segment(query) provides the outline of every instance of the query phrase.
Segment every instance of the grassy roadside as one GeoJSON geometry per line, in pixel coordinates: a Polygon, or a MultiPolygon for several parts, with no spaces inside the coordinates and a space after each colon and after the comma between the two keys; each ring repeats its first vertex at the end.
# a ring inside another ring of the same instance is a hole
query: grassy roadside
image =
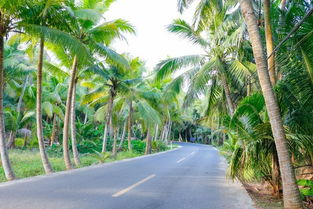
{"type": "MultiPolygon", "coordinates": [[[[16,149],[14,150],[10,150],[9,154],[13,169],[18,179],[35,176],[42,175],[44,174],[44,172],[39,152],[37,149],[29,150],[22,150],[16,149]]],[[[111,162],[125,159],[132,158],[144,155],[144,153],[140,152],[127,152],[123,151],[118,153],[116,157],[107,157],[94,153],[86,153],[80,155],[81,165],[80,167],[84,167],[98,164],[111,162]]],[[[62,155],[49,154],[49,159],[55,172],[61,171],[65,170],[65,168],[63,160],[62,155]]],[[[2,167],[0,166],[0,182],[4,182],[6,181],[2,167]]],[[[165,150],[161,150],[160,152],[168,150],[172,148],[174,149],[178,146],[168,146],[165,150]]]]}

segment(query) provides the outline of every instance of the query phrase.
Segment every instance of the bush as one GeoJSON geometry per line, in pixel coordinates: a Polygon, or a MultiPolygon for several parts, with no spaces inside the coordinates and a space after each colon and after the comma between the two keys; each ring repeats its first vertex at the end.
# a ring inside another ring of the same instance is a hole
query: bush
{"type": "Polygon", "coordinates": [[[168,149],[167,145],[163,142],[161,141],[152,141],[152,152],[157,152],[164,151],[168,149]]]}
{"type": "Polygon", "coordinates": [[[145,148],[146,144],[144,141],[138,140],[132,140],[132,146],[133,152],[142,153],[144,153],[145,152],[145,148]]]}
{"type": "Polygon", "coordinates": [[[48,154],[50,155],[48,156],[55,157],[62,157],[63,155],[63,149],[62,145],[58,145],[54,144],[51,146],[47,147],[47,149],[46,149],[48,154]]]}

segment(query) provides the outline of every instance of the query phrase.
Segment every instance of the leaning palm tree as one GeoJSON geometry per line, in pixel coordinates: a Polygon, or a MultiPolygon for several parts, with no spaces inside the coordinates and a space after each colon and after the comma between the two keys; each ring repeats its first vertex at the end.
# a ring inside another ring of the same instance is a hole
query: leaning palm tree
{"type": "Polygon", "coordinates": [[[283,187],[284,207],[287,208],[303,208],[302,202],[299,191],[296,181],[295,174],[291,163],[291,159],[288,150],[285,132],[284,131],[282,119],[280,114],[280,110],[272,87],[267,69],[267,63],[263,48],[261,37],[256,18],[253,9],[252,5],[250,0],[240,0],[240,4],[241,10],[248,28],[249,35],[250,39],[253,49],[254,56],[257,68],[259,80],[262,90],[264,96],[265,102],[271,125],[272,131],[274,137],[278,155],[283,187]]]}
{"type": "MultiPolygon", "coordinates": [[[[82,59],[86,57],[87,51],[83,45],[79,41],[72,37],[67,33],[61,31],[67,29],[67,21],[70,17],[68,13],[60,2],[54,2],[38,1],[31,6],[20,9],[22,14],[27,17],[22,20],[19,24],[22,29],[26,31],[30,39],[34,36],[38,38],[39,46],[38,60],[37,77],[36,107],[37,135],[39,148],[42,161],[44,169],[46,173],[50,173],[53,171],[47,155],[45,151],[43,135],[42,114],[42,77],[44,54],[45,43],[48,42],[61,45],[65,49],[72,52],[75,51],[80,51],[81,55],[80,56],[82,59]]],[[[23,34],[22,34],[22,36],[28,36],[23,34]]]]}
{"type": "Polygon", "coordinates": [[[228,13],[228,7],[223,4],[216,3],[216,5],[212,2],[213,8],[207,11],[206,16],[211,17],[210,21],[205,24],[201,21],[195,26],[190,26],[186,21],[178,19],[168,27],[169,31],[178,34],[203,48],[205,54],[201,55],[194,55],[168,59],[161,62],[156,66],[157,74],[157,79],[161,79],[181,69],[190,69],[173,80],[176,84],[183,84],[182,80],[189,80],[189,86],[185,101],[185,105],[189,105],[195,99],[204,94],[209,98],[207,115],[212,109],[213,103],[223,101],[227,108],[230,115],[233,115],[236,102],[239,98],[234,96],[233,90],[244,90],[243,85],[247,79],[252,73],[254,69],[252,64],[243,58],[238,51],[239,48],[242,44],[245,27],[236,23],[228,13]]]}
{"type": "Polygon", "coordinates": [[[4,40],[9,34],[15,28],[17,19],[20,19],[21,17],[19,13],[19,9],[23,5],[24,1],[12,1],[6,0],[0,2],[0,151],[2,164],[6,178],[9,180],[12,180],[16,177],[12,169],[11,165],[6,148],[5,139],[5,129],[3,113],[3,100],[4,78],[4,64],[3,66],[4,58],[4,40]]]}
{"type": "MultiPolygon", "coordinates": [[[[127,68],[128,64],[124,58],[106,46],[113,40],[116,38],[122,38],[122,32],[134,33],[133,27],[126,21],[120,19],[110,22],[100,23],[103,17],[103,13],[108,9],[112,1],[99,1],[101,0],[91,1],[83,0],[78,3],[74,1],[70,2],[67,9],[70,10],[73,16],[73,20],[69,30],[70,34],[78,39],[79,39],[81,43],[86,44],[93,53],[97,53],[105,56],[107,60],[111,60],[111,62],[115,63],[119,66],[127,68]]],[[[83,63],[82,60],[78,60],[77,53],[73,53],[71,57],[73,61],[69,85],[67,98],[65,115],[63,133],[63,147],[64,161],[67,169],[71,169],[72,166],[70,160],[68,148],[68,134],[70,118],[71,114],[70,115],[72,105],[75,92],[75,83],[78,69],[87,64],[87,65],[92,63],[90,62],[83,63]]]]}

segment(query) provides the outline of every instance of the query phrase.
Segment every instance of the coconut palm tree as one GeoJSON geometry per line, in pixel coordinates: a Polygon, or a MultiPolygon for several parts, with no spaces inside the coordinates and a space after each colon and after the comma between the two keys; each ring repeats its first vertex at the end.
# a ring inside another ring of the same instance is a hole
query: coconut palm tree
{"type": "Polygon", "coordinates": [[[2,164],[6,178],[9,180],[12,180],[16,177],[12,169],[11,165],[6,148],[5,139],[5,131],[3,107],[3,100],[4,78],[4,74],[3,76],[4,70],[4,39],[8,36],[10,32],[14,30],[16,25],[17,20],[20,18],[19,9],[23,4],[23,1],[18,1],[14,2],[10,1],[1,1],[0,6],[0,151],[2,164]]]}
{"type": "MultiPolygon", "coordinates": [[[[87,51],[81,43],[67,33],[60,31],[62,30],[66,30],[68,25],[66,21],[69,17],[69,13],[65,10],[63,5],[58,0],[57,2],[51,1],[38,1],[29,6],[29,2],[25,2],[28,7],[20,7],[20,13],[24,18],[19,21],[16,28],[27,33],[17,34],[16,36],[26,37],[26,40],[32,40],[36,36],[39,46],[37,76],[37,86],[36,99],[37,103],[36,105],[37,135],[39,148],[41,157],[45,172],[50,173],[53,171],[45,151],[43,135],[42,114],[42,75],[45,43],[48,42],[61,45],[67,50],[71,52],[76,51],[80,51],[80,58],[84,59],[86,57],[87,51]]],[[[35,44],[30,46],[34,47],[35,44]]]]}
{"type": "Polygon", "coordinates": [[[253,50],[255,60],[257,68],[259,80],[265,100],[266,105],[276,146],[282,178],[284,201],[284,208],[303,208],[298,187],[296,183],[295,174],[291,163],[291,159],[288,150],[286,138],[280,113],[280,110],[274,93],[272,87],[267,69],[267,64],[265,55],[263,52],[263,47],[259,30],[256,18],[254,14],[253,8],[250,0],[240,0],[240,4],[241,10],[248,28],[249,35],[253,50]]]}
{"type": "Polygon", "coordinates": [[[189,40],[203,48],[205,54],[201,55],[194,55],[168,59],[161,62],[156,66],[157,74],[157,79],[161,79],[172,73],[185,68],[190,69],[176,78],[174,82],[182,84],[182,80],[188,80],[190,83],[185,101],[185,106],[191,105],[189,104],[201,95],[206,95],[209,99],[208,103],[207,114],[212,110],[213,103],[220,101],[225,101],[230,116],[234,113],[235,105],[241,94],[240,90],[245,90],[244,84],[252,74],[254,70],[253,64],[247,60],[241,54],[239,49],[243,44],[243,40],[245,29],[244,25],[238,25],[228,13],[229,6],[216,2],[212,4],[212,9],[207,11],[206,18],[213,17],[205,25],[202,20],[195,26],[190,26],[186,21],[178,19],[172,24],[168,26],[168,30],[177,34],[189,40]],[[234,91],[238,91],[238,95],[234,95],[234,91]]]}
{"type": "MultiPolygon", "coordinates": [[[[112,40],[119,38],[123,38],[122,33],[126,32],[130,33],[134,33],[133,27],[126,21],[120,19],[110,22],[100,23],[103,17],[103,13],[108,9],[112,1],[87,1],[82,0],[78,5],[75,1],[70,2],[68,9],[73,15],[73,20],[69,30],[72,36],[76,37],[82,43],[87,45],[93,53],[97,53],[105,56],[109,60],[113,61],[122,67],[128,67],[127,62],[118,54],[103,44],[109,45],[112,40]]],[[[91,62],[84,63],[81,59],[79,62],[75,53],[72,57],[73,61],[69,85],[66,106],[63,134],[63,139],[64,161],[67,169],[71,169],[71,164],[68,149],[68,134],[70,118],[71,107],[74,107],[72,103],[75,86],[76,76],[78,69],[91,62]]]]}

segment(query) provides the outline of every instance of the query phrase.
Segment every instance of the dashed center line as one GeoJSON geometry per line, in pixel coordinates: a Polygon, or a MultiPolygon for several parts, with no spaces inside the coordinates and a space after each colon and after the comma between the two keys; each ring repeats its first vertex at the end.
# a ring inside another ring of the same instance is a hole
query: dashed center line
{"type": "Polygon", "coordinates": [[[191,156],[196,152],[194,151],[188,155],[185,157],[184,157],[177,161],[177,163],[180,163],[185,160],[191,156]]]}
{"type": "Polygon", "coordinates": [[[136,187],[155,177],[156,175],[154,174],[152,175],[151,175],[147,177],[132,185],[112,195],[112,197],[118,197],[123,195],[136,187]]]}

